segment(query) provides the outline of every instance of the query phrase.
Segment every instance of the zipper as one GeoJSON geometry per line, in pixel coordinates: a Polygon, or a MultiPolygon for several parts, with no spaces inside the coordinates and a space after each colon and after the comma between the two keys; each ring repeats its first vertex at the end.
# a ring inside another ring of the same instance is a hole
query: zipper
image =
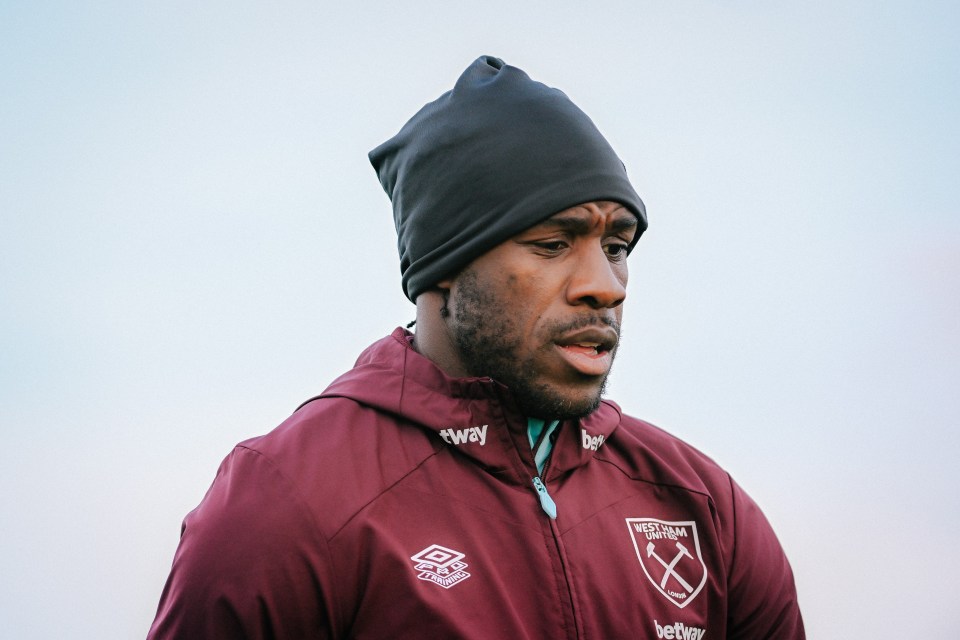
{"type": "Polygon", "coordinates": [[[539,499],[540,505],[543,510],[550,518],[555,520],[557,517],[557,509],[556,504],[550,495],[543,481],[539,476],[535,476],[532,480],[534,487],[539,499]]]}
{"type": "Polygon", "coordinates": [[[578,608],[575,603],[575,599],[571,582],[570,571],[556,520],[557,516],[557,505],[548,492],[546,485],[541,476],[546,477],[552,456],[552,451],[550,456],[547,460],[541,475],[536,476],[532,479],[533,485],[537,493],[542,509],[550,519],[549,524],[553,538],[557,556],[566,586],[567,600],[574,632],[576,638],[581,638],[581,623],[578,608]]]}
{"type": "Polygon", "coordinates": [[[540,474],[532,478],[533,485],[538,497],[542,510],[554,521],[557,517],[557,505],[550,495],[542,478],[546,476],[553,455],[553,441],[552,437],[560,423],[556,422],[549,427],[545,424],[540,436],[531,451],[534,463],[534,468],[540,474]],[[537,459],[540,449],[545,445],[549,441],[550,447],[542,470],[538,470],[537,459]]]}
{"type": "Polygon", "coordinates": [[[562,547],[562,542],[556,522],[557,516],[557,505],[549,493],[543,478],[546,477],[551,464],[554,451],[552,447],[544,464],[542,472],[537,470],[536,453],[545,437],[554,437],[559,429],[559,425],[547,435],[546,430],[531,451],[534,469],[539,475],[532,476],[532,483],[540,504],[541,508],[550,519],[550,529],[553,537],[556,556],[563,574],[567,589],[567,599],[566,606],[569,606],[569,612],[575,637],[581,638],[581,623],[570,581],[568,562],[562,547]]]}

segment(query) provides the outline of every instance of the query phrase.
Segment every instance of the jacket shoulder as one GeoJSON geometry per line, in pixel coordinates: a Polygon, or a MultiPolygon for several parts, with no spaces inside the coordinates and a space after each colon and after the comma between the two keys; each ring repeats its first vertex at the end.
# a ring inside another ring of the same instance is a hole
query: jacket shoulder
{"type": "Polygon", "coordinates": [[[336,534],[358,513],[435,453],[427,435],[391,415],[340,397],[319,399],[303,406],[273,431],[238,444],[221,465],[203,501],[184,519],[180,542],[149,638],[194,637],[312,637],[321,629],[320,637],[332,637],[341,625],[338,582],[330,549],[336,534]]]}
{"type": "Polygon", "coordinates": [[[624,414],[617,429],[603,448],[598,456],[615,465],[631,478],[657,484],[670,485],[716,497],[716,493],[729,496],[731,480],[727,472],[711,458],[690,444],[660,428],[640,419],[624,414]]]}
{"type": "Polygon", "coordinates": [[[314,514],[324,536],[329,539],[362,508],[409,474],[440,448],[421,429],[396,416],[343,397],[321,397],[302,406],[280,425],[267,434],[241,442],[237,448],[253,451],[268,460],[278,473],[298,491],[308,509],[314,514]]]}

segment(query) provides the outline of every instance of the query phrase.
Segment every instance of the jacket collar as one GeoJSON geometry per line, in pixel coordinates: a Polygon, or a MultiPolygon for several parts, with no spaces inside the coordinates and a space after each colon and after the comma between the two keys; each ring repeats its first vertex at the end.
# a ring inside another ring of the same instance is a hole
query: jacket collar
{"type": "MultiPolygon", "coordinates": [[[[398,327],[391,335],[376,342],[363,352],[352,369],[338,378],[320,395],[304,403],[320,398],[345,397],[365,405],[394,415],[433,433],[448,446],[473,459],[492,473],[527,483],[537,474],[526,433],[527,423],[508,388],[489,378],[452,378],[412,347],[413,334],[398,327]]],[[[557,429],[557,435],[547,472],[547,482],[589,462],[620,424],[621,413],[617,404],[604,400],[596,411],[582,419],[565,421],[557,429]]]]}

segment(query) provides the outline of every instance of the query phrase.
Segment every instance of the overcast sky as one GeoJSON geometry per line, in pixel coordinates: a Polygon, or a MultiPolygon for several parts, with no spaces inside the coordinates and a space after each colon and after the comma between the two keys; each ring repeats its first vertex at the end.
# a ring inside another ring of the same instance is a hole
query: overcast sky
{"type": "Polygon", "coordinates": [[[482,54],[496,55],[565,92],[594,119],[623,159],[649,210],[650,227],[633,254],[622,347],[608,394],[629,412],[674,432],[715,458],[762,504],[792,561],[810,638],[956,637],[958,629],[960,486],[960,222],[956,195],[960,166],[960,6],[955,2],[554,2],[415,3],[225,2],[0,2],[0,637],[123,639],[144,636],[154,615],[185,514],[199,502],[233,443],[268,431],[350,365],[363,347],[413,318],[414,308],[402,295],[390,207],[365,156],[482,54]]]}

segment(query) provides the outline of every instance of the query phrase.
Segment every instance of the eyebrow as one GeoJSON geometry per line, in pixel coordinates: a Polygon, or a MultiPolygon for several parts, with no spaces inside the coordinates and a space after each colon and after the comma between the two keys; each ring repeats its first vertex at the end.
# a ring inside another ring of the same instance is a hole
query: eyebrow
{"type": "MultiPolygon", "coordinates": [[[[592,226],[587,218],[578,216],[570,216],[568,217],[552,217],[545,220],[538,225],[550,228],[555,228],[567,231],[576,235],[584,235],[590,232],[592,226]]],[[[617,217],[610,222],[609,226],[611,233],[617,233],[629,230],[637,227],[638,221],[634,215],[617,217]]]]}

